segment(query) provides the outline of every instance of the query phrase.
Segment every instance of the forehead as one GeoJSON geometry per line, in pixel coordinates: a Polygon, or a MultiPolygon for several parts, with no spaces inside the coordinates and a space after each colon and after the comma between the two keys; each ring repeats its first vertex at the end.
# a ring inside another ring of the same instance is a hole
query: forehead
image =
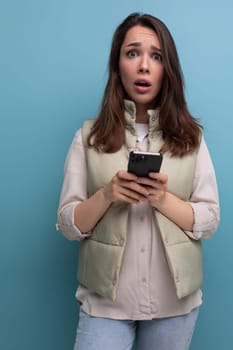
{"type": "Polygon", "coordinates": [[[124,46],[135,42],[143,44],[143,43],[155,46],[159,48],[160,48],[160,43],[157,35],[153,29],[139,25],[137,25],[129,29],[122,44],[122,46],[124,46]]]}

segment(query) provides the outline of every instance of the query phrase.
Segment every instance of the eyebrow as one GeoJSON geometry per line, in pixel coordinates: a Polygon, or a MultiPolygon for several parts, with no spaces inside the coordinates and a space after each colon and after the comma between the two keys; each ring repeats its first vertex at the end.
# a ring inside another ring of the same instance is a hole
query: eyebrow
{"type": "MultiPolygon", "coordinates": [[[[140,42],[134,42],[127,44],[126,47],[138,47],[142,45],[140,42]]],[[[151,47],[152,49],[157,51],[161,52],[163,51],[159,48],[153,45],[151,45],[151,47]]]]}

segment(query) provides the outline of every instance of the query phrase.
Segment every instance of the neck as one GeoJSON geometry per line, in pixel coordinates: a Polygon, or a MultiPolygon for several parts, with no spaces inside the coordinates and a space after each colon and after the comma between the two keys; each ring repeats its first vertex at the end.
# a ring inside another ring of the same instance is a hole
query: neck
{"type": "Polygon", "coordinates": [[[143,105],[136,105],[136,122],[139,123],[148,123],[149,119],[148,121],[147,106],[143,105]]]}

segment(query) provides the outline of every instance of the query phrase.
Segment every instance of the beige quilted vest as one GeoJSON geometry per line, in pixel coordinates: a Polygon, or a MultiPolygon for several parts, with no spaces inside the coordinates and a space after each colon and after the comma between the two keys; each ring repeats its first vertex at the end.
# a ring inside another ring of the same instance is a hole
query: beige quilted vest
{"type": "MultiPolygon", "coordinates": [[[[128,204],[122,203],[114,203],[93,230],[92,236],[80,242],[78,270],[78,279],[81,284],[99,295],[115,300],[122,260],[127,239],[128,204]]],[[[191,239],[175,224],[156,210],[154,209],[155,221],[158,225],[171,274],[174,281],[178,298],[189,295],[200,287],[203,278],[202,269],[202,263],[201,242],[191,239]]],[[[136,145],[137,134],[135,124],[135,107],[131,102],[126,102],[126,110],[125,115],[127,128],[126,133],[126,144],[116,153],[98,153],[92,148],[88,148],[86,144],[86,138],[94,121],[85,121],[82,129],[83,141],[85,146],[88,177],[87,181],[88,193],[89,197],[104,185],[109,182],[119,169],[127,169],[127,165],[129,153],[136,145]]],[[[169,176],[168,190],[184,200],[189,200],[191,194],[196,158],[196,153],[180,158],[174,157],[164,154],[161,171],[169,176]]],[[[163,141],[161,136],[161,132],[157,130],[158,121],[157,112],[150,110],[149,115],[149,151],[158,152],[163,141]]]]}

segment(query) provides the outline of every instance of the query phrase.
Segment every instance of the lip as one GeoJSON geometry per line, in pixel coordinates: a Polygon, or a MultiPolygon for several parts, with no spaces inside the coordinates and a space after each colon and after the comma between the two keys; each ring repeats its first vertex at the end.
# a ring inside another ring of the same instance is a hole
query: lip
{"type": "Polygon", "coordinates": [[[136,80],[135,80],[134,84],[137,86],[138,83],[143,83],[147,84],[148,87],[152,85],[150,81],[146,79],[138,79],[136,80]]]}
{"type": "Polygon", "coordinates": [[[149,92],[150,88],[151,90],[152,85],[150,81],[145,79],[137,79],[134,83],[135,90],[139,93],[145,93],[149,92]],[[142,85],[138,85],[138,83],[144,83],[148,84],[144,86],[142,85]]]}

